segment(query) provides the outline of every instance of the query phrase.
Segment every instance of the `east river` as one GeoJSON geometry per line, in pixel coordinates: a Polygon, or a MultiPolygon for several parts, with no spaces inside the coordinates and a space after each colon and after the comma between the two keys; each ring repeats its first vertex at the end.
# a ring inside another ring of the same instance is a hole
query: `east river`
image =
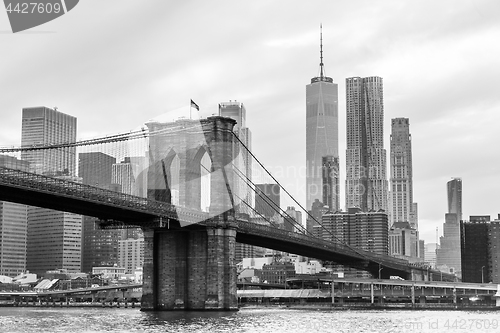
{"type": "Polygon", "coordinates": [[[62,332],[66,333],[93,332],[206,332],[214,333],[223,332],[284,332],[288,333],[331,332],[357,333],[362,332],[379,333],[430,332],[436,333],[447,332],[499,332],[500,312],[490,311],[379,310],[331,310],[271,308],[244,308],[237,312],[142,312],[137,309],[113,308],[53,308],[31,307],[0,307],[0,333],[21,332],[62,332]]]}

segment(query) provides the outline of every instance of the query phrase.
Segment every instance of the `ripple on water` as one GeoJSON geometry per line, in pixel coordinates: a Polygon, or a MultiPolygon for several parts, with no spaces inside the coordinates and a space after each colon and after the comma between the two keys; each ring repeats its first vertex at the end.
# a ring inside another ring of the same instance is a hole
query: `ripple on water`
{"type": "Polygon", "coordinates": [[[366,332],[375,333],[446,332],[453,333],[483,332],[487,333],[500,331],[498,312],[439,311],[359,310],[303,310],[272,308],[243,309],[238,312],[142,312],[137,309],[95,308],[0,308],[0,333],[60,332],[69,333],[100,332],[165,332],[180,333],[191,332],[208,333],[231,332],[242,333],[251,332],[262,333],[271,332],[300,333],[319,332],[352,333],[366,332]]]}

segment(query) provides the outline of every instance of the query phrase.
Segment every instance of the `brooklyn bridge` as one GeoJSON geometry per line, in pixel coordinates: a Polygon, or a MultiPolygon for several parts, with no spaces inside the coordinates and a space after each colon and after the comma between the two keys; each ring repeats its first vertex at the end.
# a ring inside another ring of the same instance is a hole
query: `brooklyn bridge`
{"type": "MultiPolygon", "coordinates": [[[[260,176],[279,184],[267,169],[233,132],[235,121],[229,118],[213,116],[199,120],[184,119],[169,123],[151,122],[139,130],[97,139],[40,146],[1,148],[0,153],[13,154],[26,152],[49,153],[65,150],[75,153],[80,149],[124,156],[128,154],[142,155],[147,162],[136,174],[138,192],[128,194],[77,181],[53,165],[51,170],[0,168],[0,200],[69,212],[98,218],[101,229],[116,228],[141,227],[144,234],[143,294],[141,308],[145,310],[171,310],[175,309],[196,310],[231,310],[237,308],[237,278],[235,252],[237,242],[286,252],[330,262],[370,273],[373,277],[386,278],[395,275],[408,280],[436,280],[444,277],[441,272],[411,264],[407,261],[353,247],[341,241],[333,233],[329,240],[312,236],[300,223],[288,218],[289,223],[295,223],[292,232],[279,227],[273,219],[262,214],[255,209],[255,196],[266,196],[256,188],[260,176]]],[[[284,219],[287,213],[268,199],[268,207],[284,219]]],[[[300,207],[300,203],[290,195],[290,199],[300,207]]],[[[97,162],[95,173],[101,172],[97,162]]],[[[289,193],[281,186],[282,192],[289,193]]],[[[445,279],[452,278],[445,274],[445,279]]]]}

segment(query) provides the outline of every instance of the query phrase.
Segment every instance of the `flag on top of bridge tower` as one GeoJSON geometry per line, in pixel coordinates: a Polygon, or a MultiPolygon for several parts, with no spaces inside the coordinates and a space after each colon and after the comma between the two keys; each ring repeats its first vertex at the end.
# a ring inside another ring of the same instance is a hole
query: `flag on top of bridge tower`
{"type": "Polygon", "coordinates": [[[190,106],[195,108],[199,111],[200,109],[198,105],[191,99],[190,102],[190,106]]]}

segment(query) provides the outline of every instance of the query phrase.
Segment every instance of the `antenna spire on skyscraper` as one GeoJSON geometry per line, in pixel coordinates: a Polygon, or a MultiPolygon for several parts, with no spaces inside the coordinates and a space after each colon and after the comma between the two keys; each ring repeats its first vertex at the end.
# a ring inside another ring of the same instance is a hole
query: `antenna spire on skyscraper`
{"type": "Polygon", "coordinates": [[[322,82],[324,77],[323,66],[324,66],[323,61],[322,41],[322,24],[320,24],[320,79],[322,82]]]}

